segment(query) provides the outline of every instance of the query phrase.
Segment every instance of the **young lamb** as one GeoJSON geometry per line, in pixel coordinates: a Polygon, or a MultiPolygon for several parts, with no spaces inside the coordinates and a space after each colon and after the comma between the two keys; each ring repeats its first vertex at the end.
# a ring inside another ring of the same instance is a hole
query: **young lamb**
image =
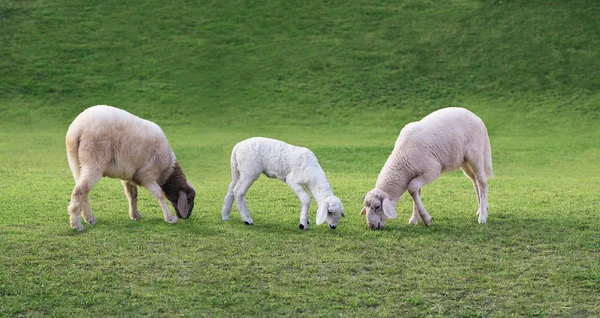
{"type": "Polygon", "coordinates": [[[136,221],[142,217],[137,209],[137,185],[143,186],[157,199],[162,209],[165,222],[176,223],[179,217],[185,219],[190,216],[194,205],[195,189],[187,180],[173,152],[165,135],[159,126],[152,122],[142,119],[123,110],[109,106],[95,106],[87,109],[77,116],[70,126],[66,136],[66,146],[69,165],[76,183],[71,196],[71,200],[68,210],[70,214],[70,226],[80,231],[84,229],[81,222],[82,209],[84,220],[91,225],[96,223],[89,204],[88,194],[101,177],[120,178],[129,203],[129,217],[136,221]],[[177,216],[172,215],[166,202],[165,197],[171,202],[175,209],[177,216]]]}
{"type": "Polygon", "coordinates": [[[450,107],[438,110],[425,117],[420,121],[407,124],[401,131],[394,148],[381,171],[374,189],[366,194],[361,215],[366,214],[369,229],[382,229],[387,218],[396,218],[397,214],[394,207],[404,191],[408,190],[414,201],[412,216],[408,222],[416,226],[421,218],[426,226],[430,225],[431,219],[421,201],[420,194],[421,187],[434,181],[443,173],[453,171],[460,167],[473,183],[478,201],[478,221],[482,224],[486,222],[488,205],[487,200],[487,178],[492,176],[492,159],[489,139],[485,125],[479,117],[466,109],[450,107]]]}
{"type": "Polygon", "coordinates": [[[240,142],[234,146],[231,156],[231,167],[232,179],[225,197],[222,212],[222,219],[225,221],[229,220],[230,211],[235,197],[236,205],[244,222],[249,225],[253,224],[246,205],[246,193],[255,180],[263,173],[270,178],[276,178],[286,183],[298,197],[301,203],[299,228],[303,230],[308,228],[308,215],[311,199],[305,188],[312,194],[318,205],[316,224],[319,225],[326,221],[331,229],[336,229],[340,217],[344,217],[343,208],[341,200],[335,196],[325,174],[313,152],[306,148],[294,146],[278,140],[259,137],[255,137],[240,142]]]}

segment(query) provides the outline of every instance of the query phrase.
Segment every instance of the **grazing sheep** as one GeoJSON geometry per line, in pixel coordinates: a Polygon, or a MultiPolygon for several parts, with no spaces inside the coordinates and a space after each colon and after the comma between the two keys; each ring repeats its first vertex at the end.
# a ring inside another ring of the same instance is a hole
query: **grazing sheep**
{"type": "Polygon", "coordinates": [[[481,119],[467,109],[450,107],[438,110],[425,117],[420,121],[407,124],[401,131],[394,148],[381,171],[376,183],[376,187],[366,194],[361,215],[365,213],[369,229],[382,229],[386,218],[397,218],[394,206],[407,189],[414,201],[412,216],[408,222],[416,225],[421,218],[427,227],[431,224],[431,219],[421,201],[420,194],[421,187],[432,182],[442,174],[461,168],[473,183],[478,201],[478,221],[482,224],[486,222],[488,205],[487,200],[487,178],[492,176],[492,160],[489,139],[485,125],[481,119]]]}
{"type": "Polygon", "coordinates": [[[140,118],[123,110],[109,106],[95,106],[87,109],[77,116],[70,126],[66,136],[66,146],[69,165],[76,183],[71,196],[71,200],[68,210],[70,214],[70,226],[82,232],[81,215],[83,210],[84,220],[91,225],[96,223],[89,204],[88,194],[102,176],[121,179],[129,204],[129,214],[131,219],[136,220],[142,218],[137,209],[137,185],[143,186],[157,199],[162,209],[165,222],[176,223],[179,218],[188,218],[191,214],[194,205],[195,191],[191,184],[187,181],[181,167],[177,161],[166,137],[160,127],[154,123],[140,118]],[[165,197],[172,203],[176,211],[177,217],[172,215],[166,202],[165,197]]]}
{"type": "Polygon", "coordinates": [[[334,194],[323,170],[320,166],[316,157],[308,148],[297,147],[278,140],[259,137],[255,137],[240,142],[233,147],[231,158],[231,167],[232,179],[225,197],[222,212],[222,219],[226,222],[229,218],[230,210],[235,199],[236,205],[244,222],[249,225],[253,224],[246,205],[246,193],[254,181],[263,173],[270,178],[276,178],[286,183],[298,197],[301,203],[299,228],[304,230],[308,228],[308,215],[311,199],[305,188],[312,194],[318,205],[316,224],[319,225],[326,221],[331,229],[335,229],[339,222],[339,218],[344,216],[342,202],[334,194]]]}

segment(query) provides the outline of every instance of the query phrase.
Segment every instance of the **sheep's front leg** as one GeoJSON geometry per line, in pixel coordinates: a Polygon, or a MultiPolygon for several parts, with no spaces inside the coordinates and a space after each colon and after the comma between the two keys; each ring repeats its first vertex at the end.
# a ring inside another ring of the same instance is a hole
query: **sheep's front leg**
{"type": "Polygon", "coordinates": [[[128,199],[129,207],[129,215],[132,220],[138,220],[142,217],[141,216],[137,208],[137,197],[138,195],[137,186],[125,180],[121,180],[121,182],[124,188],[124,191],[128,199]]]}
{"type": "Polygon", "coordinates": [[[420,188],[427,183],[423,177],[419,177],[414,179],[409,183],[408,190],[412,197],[415,205],[420,216],[426,226],[430,226],[431,222],[431,218],[427,211],[423,205],[420,196],[420,188]]]}
{"type": "Polygon", "coordinates": [[[163,213],[164,220],[169,223],[176,223],[178,220],[177,216],[173,215],[170,210],[166,202],[164,195],[161,188],[157,183],[153,182],[154,183],[143,185],[158,201],[163,213]]]}
{"type": "Polygon", "coordinates": [[[308,193],[304,189],[302,185],[293,183],[287,182],[288,186],[292,189],[299,199],[301,204],[300,211],[300,222],[299,227],[302,231],[308,229],[308,214],[310,207],[311,199],[308,193]]]}
{"type": "MultiPolygon", "coordinates": [[[[418,225],[418,223],[421,218],[419,214],[419,211],[416,202],[413,201],[413,210],[411,218],[409,220],[409,224],[418,225]]],[[[420,197],[421,189],[419,189],[418,192],[419,197],[420,197]]]]}

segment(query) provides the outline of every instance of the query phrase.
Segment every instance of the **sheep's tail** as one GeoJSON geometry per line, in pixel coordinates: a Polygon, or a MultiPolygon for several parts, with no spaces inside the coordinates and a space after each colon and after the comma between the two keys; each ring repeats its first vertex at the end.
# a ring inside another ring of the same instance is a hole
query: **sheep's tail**
{"type": "Polygon", "coordinates": [[[487,138],[484,148],[484,170],[487,177],[492,177],[493,175],[492,160],[491,148],[490,144],[489,137],[486,130],[486,140],[487,138]]]}
{"type": "Polygon", "coordinates": [[[68,162],[71,171],[76,182],[78,181],[80,172],[79,150],[80,142],[80,132],[69,129],[66,136],[66,147],[68,162]]]}

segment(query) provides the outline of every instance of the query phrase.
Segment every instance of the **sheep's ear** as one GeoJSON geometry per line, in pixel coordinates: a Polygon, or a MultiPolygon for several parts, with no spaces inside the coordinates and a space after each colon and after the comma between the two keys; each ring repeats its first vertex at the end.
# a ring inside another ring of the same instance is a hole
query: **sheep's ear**
{"type": "Polygon", "coordinates": [[[187,197],[184,191],[179,191],[179,197],[177,203],[177,207],[179,212],[183,218],[187,218],[189,214],[188,208],[189,209],[187,201],[187,197]]]}
{"type": "Polygon", "coordinates": [[[317,209],[316,218],[316,223],[317,225],[321,225],[325,221],[327,214],[328,210],[328,205],[329,204],[325,203],[317,209]]]}
{"type": "Polygon", "coordinates": [[[362,212],[361,210],[360,215],[365,215],[366,213],[366,207],[363,207],[362,212]]]}
{"type": "Polygon", "coordinates": [[[383,201],[383,208],[384,214],[390,218],[394,219],[397,218],[397,213],[390,201],[389,199],[385,198],[383,201]]]}

